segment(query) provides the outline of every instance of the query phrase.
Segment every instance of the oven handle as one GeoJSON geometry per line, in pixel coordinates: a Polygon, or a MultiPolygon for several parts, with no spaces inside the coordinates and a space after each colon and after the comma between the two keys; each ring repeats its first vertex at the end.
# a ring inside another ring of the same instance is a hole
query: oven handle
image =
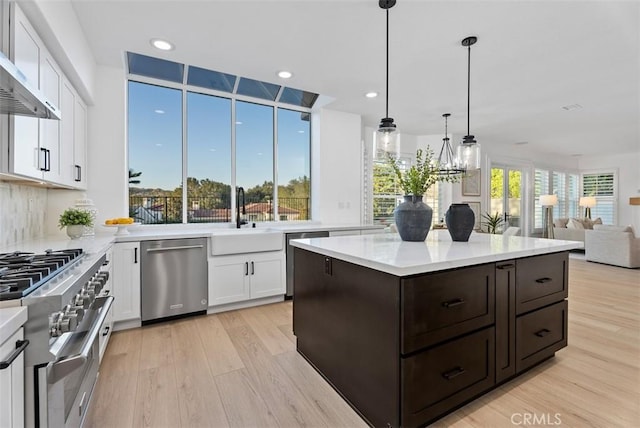
{"type": "Polygon", "coordinates": [[[115,297],[110,296],[105,298],[105,302],[102,306],[100,315],[91,328],[83,345],[80,353],[49,364],[47,368],[47,380],[49,384],[54,384],[65,377],[78,368],[85,364],[89,357],[90,352],[97,337],[100,332],[101,327],[106,317],[115,297]]]}

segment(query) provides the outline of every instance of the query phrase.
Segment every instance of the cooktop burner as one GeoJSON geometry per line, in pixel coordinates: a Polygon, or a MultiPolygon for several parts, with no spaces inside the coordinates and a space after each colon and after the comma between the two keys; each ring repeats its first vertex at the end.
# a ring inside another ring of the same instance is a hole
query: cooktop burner
{"type": "Polygon", "coordinates": [[[58,251],[48,250],[40,254],[17,252],[0,254],[0,300],[6,300],[22,298],[30,293],[66,269],[71,263],[82,255],[82,249],[68,249],[58,251]]]}

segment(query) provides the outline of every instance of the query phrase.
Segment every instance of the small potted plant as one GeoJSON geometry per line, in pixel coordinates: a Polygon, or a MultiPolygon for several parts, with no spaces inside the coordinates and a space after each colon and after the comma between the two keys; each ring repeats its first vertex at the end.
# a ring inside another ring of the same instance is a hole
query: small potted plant
{"type": "Polygon", "coordinates": [[[72,239],[77,239],[83,236],[85,227],[89,227],[92,226],[93,222],[92,216],[90,212],[81,209],[71,208],[67,208],[60,216],[58,225],[60,229],[66,228],[67,235],[72,239]]]}
{"type": "Polygon", "coordinates": [[[502,225],[503,221],[503,217],[497,212],[493,216],[486,211],[482,216],[486,221],[487,228],[487,232],[492,234],[496,234],[498,228],[502,225]]]}

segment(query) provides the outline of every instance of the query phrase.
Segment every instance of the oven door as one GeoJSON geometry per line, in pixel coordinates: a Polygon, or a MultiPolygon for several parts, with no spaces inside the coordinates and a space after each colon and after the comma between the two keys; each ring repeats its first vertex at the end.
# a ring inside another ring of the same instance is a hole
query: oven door
{"type": "Polygon", "coordinates": [[[39,425],[51,427],[77,427],[81,426],[89,406],[91,395],[98,375],[99,359],[99,341],[100,329],[109,313],[114,297],[102,297],[96,299],[92,308],[85,316],[88,326],[75,332],[63,347],[61,352],[64,357],[60,357],[46,366],[39,369],[38,378],[38,385],[40,401],[39,406],[39,425]]]}

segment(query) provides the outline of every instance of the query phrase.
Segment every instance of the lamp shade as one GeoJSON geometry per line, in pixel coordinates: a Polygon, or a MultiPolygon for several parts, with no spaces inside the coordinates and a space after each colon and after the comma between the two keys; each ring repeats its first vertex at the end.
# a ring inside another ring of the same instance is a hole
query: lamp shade
{"type": "Polygon", "coordinates": [[[549,195],[540,195],[539,199],[540,205],[545,206],[554,206],[558,204],[558,200],[557,195],[553,194],[549,195]]]}
{"type": "Polygon", "coordinates": [[[590,208],[595,207],[596,205],[596,198],[594,197],[580,197],[579,202],[579,206],[590,208]]]}
{"type": "Polygon", "coordinates": [[[457,150],[457,159],[458,165],[466,170],[472,170],[479,169],[481,163],[480,144],[474,142],[473,144],[465,143],[458,145],[457,150]]]}
{"type": "Polygon", "coordinates": [[[395,127],[386,129],[380,128],[374,132],[373,142],[374,140],[374,149],[373,153],[374,159],[385,159],[387,154],[391,154],[393,157],[397,157],[401,154],[400,131],[395,127]]]}

